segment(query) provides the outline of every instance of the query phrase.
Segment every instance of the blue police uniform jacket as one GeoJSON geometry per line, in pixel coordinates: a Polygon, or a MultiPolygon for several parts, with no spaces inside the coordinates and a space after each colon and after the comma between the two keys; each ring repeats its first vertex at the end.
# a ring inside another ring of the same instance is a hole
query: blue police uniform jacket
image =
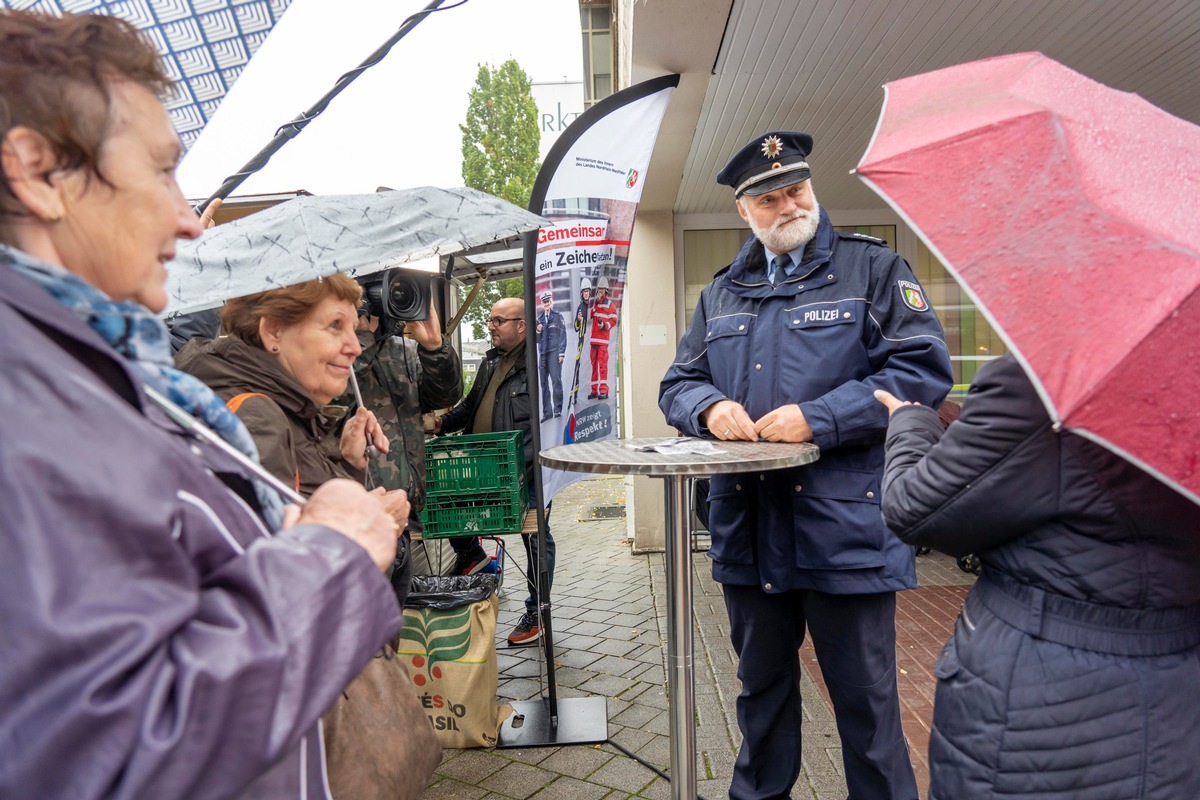
{"type": "Polygon", "coordinates": [[[565,355],[567,337],[565,323],[561,314],[553,309],[547,314],[543,309],[539,309],[536,315],[536,323],[543,326],[537,337],[538,353],[540,354],[557,352],[560,357],[565,355]]]}
{"type": "Polygon", "coordinates": [[[880,514],[880,484],[888,411],[872,395],[876,388],[936,408],[952,386],[951,366],[942,328],[906,262],[876,238],[835,233],[823,209],[818,230],[793,274],[774,287],[767,279],[764,247],[752,236],[734,261],[703,290],[691,324],[661,385],[659,402],[669,424],[688,435],[708,435],[698,416],[722,398],[740,402],[754,421],[782,405],[798,403],[822,454],[815,463],[785,470],[714,476],[711,483],[709,522],[714,581],[763,587],[768,592],[809,589],[838,594],[892,591],[915,586],[914,550],[887,531],[880,514]]]}

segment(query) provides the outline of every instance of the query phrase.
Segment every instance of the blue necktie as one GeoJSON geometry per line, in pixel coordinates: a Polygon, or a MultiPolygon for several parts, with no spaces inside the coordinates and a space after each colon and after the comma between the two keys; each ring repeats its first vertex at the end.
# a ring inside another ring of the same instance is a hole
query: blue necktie
{"type": "Polygon", "coordinates": [[[787,267],[791,266],[791,258],[789,254],[782,254],[775,257],[771,263],[768,277],[772,285],[776,285],[785,278],[787,267]]]}

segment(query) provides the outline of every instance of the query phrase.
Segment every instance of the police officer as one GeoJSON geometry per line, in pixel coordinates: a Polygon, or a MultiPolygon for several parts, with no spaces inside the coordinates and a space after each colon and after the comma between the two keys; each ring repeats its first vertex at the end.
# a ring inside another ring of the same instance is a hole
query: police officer
{"type": "Polygon", "coordinates": [[[536,313],[536,323],[539,372],[542,378],[541,390],[542,422],[561,415],[563,402],[562,366],[565,356],[567,337],[565,325],[562,315],[553,309],[553,293],[545,290],[541,296],[542,308],[536,313]]]}
{"type": "Polygon", "coordinates": [[[952,386],[951,366],[941,327],[908,265],[877,238],[836,233],[814,195],[807,158],[814,142],[808,134],[782,131],[763,134],[736,152],[716,180],[733,189],[736,207],[754,233],[731,264],[703,290],[691,324],[660,387],[660,405],[669,423],[684,433],[731,440],[816,443],[822,452],[817,463],[786,470],[713,477],[711,482],[709,520],[713,577],[722,586],[742,683],[736,714],[743,737],[730,790],[730,798],[787,798],[801,770],[801,717],[799,649],[808,629],[835,710],[850,798],[916,800],[917,790],[900,718],[895,667],[895,591],[915,587],[914,551],[888,532],[879,516],[880,481],[887,416],[871,394],[877,388],[903,387],[899,395],[936,408],[952,386]]]}

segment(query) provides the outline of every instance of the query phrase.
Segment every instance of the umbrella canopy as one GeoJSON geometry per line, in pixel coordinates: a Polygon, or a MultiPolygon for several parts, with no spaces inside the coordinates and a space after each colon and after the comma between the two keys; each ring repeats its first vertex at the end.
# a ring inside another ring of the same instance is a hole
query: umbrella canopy
{"type": "Polygon", "coordinates": [[[878,129],[856,173],[899,212],[953,273],[1025,367],[1056,423],[1098,441],[1200,503],[1200,415],[1191,403],[1200,388],[1200,218],[1195,205],[1200,192],[1200,127],[1167,114],[1137,96],[1107,88],[1035,52],[974,62],[889,83],[878,129]]]}
{"type": "Polygon", "coordinates": [[[166,289],[170,300],[169,313],[187,313],[217,306],[226,299],[293,284],[340,272],[355,277],[437,256],[450,255],[502,242],[548,224],[543,218],[500,199],[469,188],[448,189],[421,187],[412,189],[340,196],[303,196],[208,230],[197,241],[180,241],[176,258],[170,265],[166,289]]]}
{"type": "Polygon", "coordinates": [[[0,6],[11,9],[31,9],[60,16],[64,13],[92,13],[116,16],[128,21],[151,38],[164,60],[169,75],[175,83],[171,94],[164,102],[185,150],[197,139],[223,99],[292,0],[242,0],[236,4],[209,0],[0,0],[0,6]]]}

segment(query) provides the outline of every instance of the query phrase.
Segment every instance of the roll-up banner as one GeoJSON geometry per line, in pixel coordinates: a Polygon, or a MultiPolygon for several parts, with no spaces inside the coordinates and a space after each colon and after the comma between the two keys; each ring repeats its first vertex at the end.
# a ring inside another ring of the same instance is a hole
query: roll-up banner
{"type": "MultiPolygon", "coordinates": [[[[620,311],[626,283],[630,241],[650,158],[671,93],[679,82],[678,74],[639,83],[606,98],[584,112],[562,134],[545,159],[532,190],[529,209],[551,221],[525,246],[526,303],[532,302],[533,312],[527,311],[536,341],[537,386],[530,385],[531,413],[539,414],[540,449],[616,437],[620,311]]],[[[582,475],[543,468],[543,504],[582,475]]]]}

